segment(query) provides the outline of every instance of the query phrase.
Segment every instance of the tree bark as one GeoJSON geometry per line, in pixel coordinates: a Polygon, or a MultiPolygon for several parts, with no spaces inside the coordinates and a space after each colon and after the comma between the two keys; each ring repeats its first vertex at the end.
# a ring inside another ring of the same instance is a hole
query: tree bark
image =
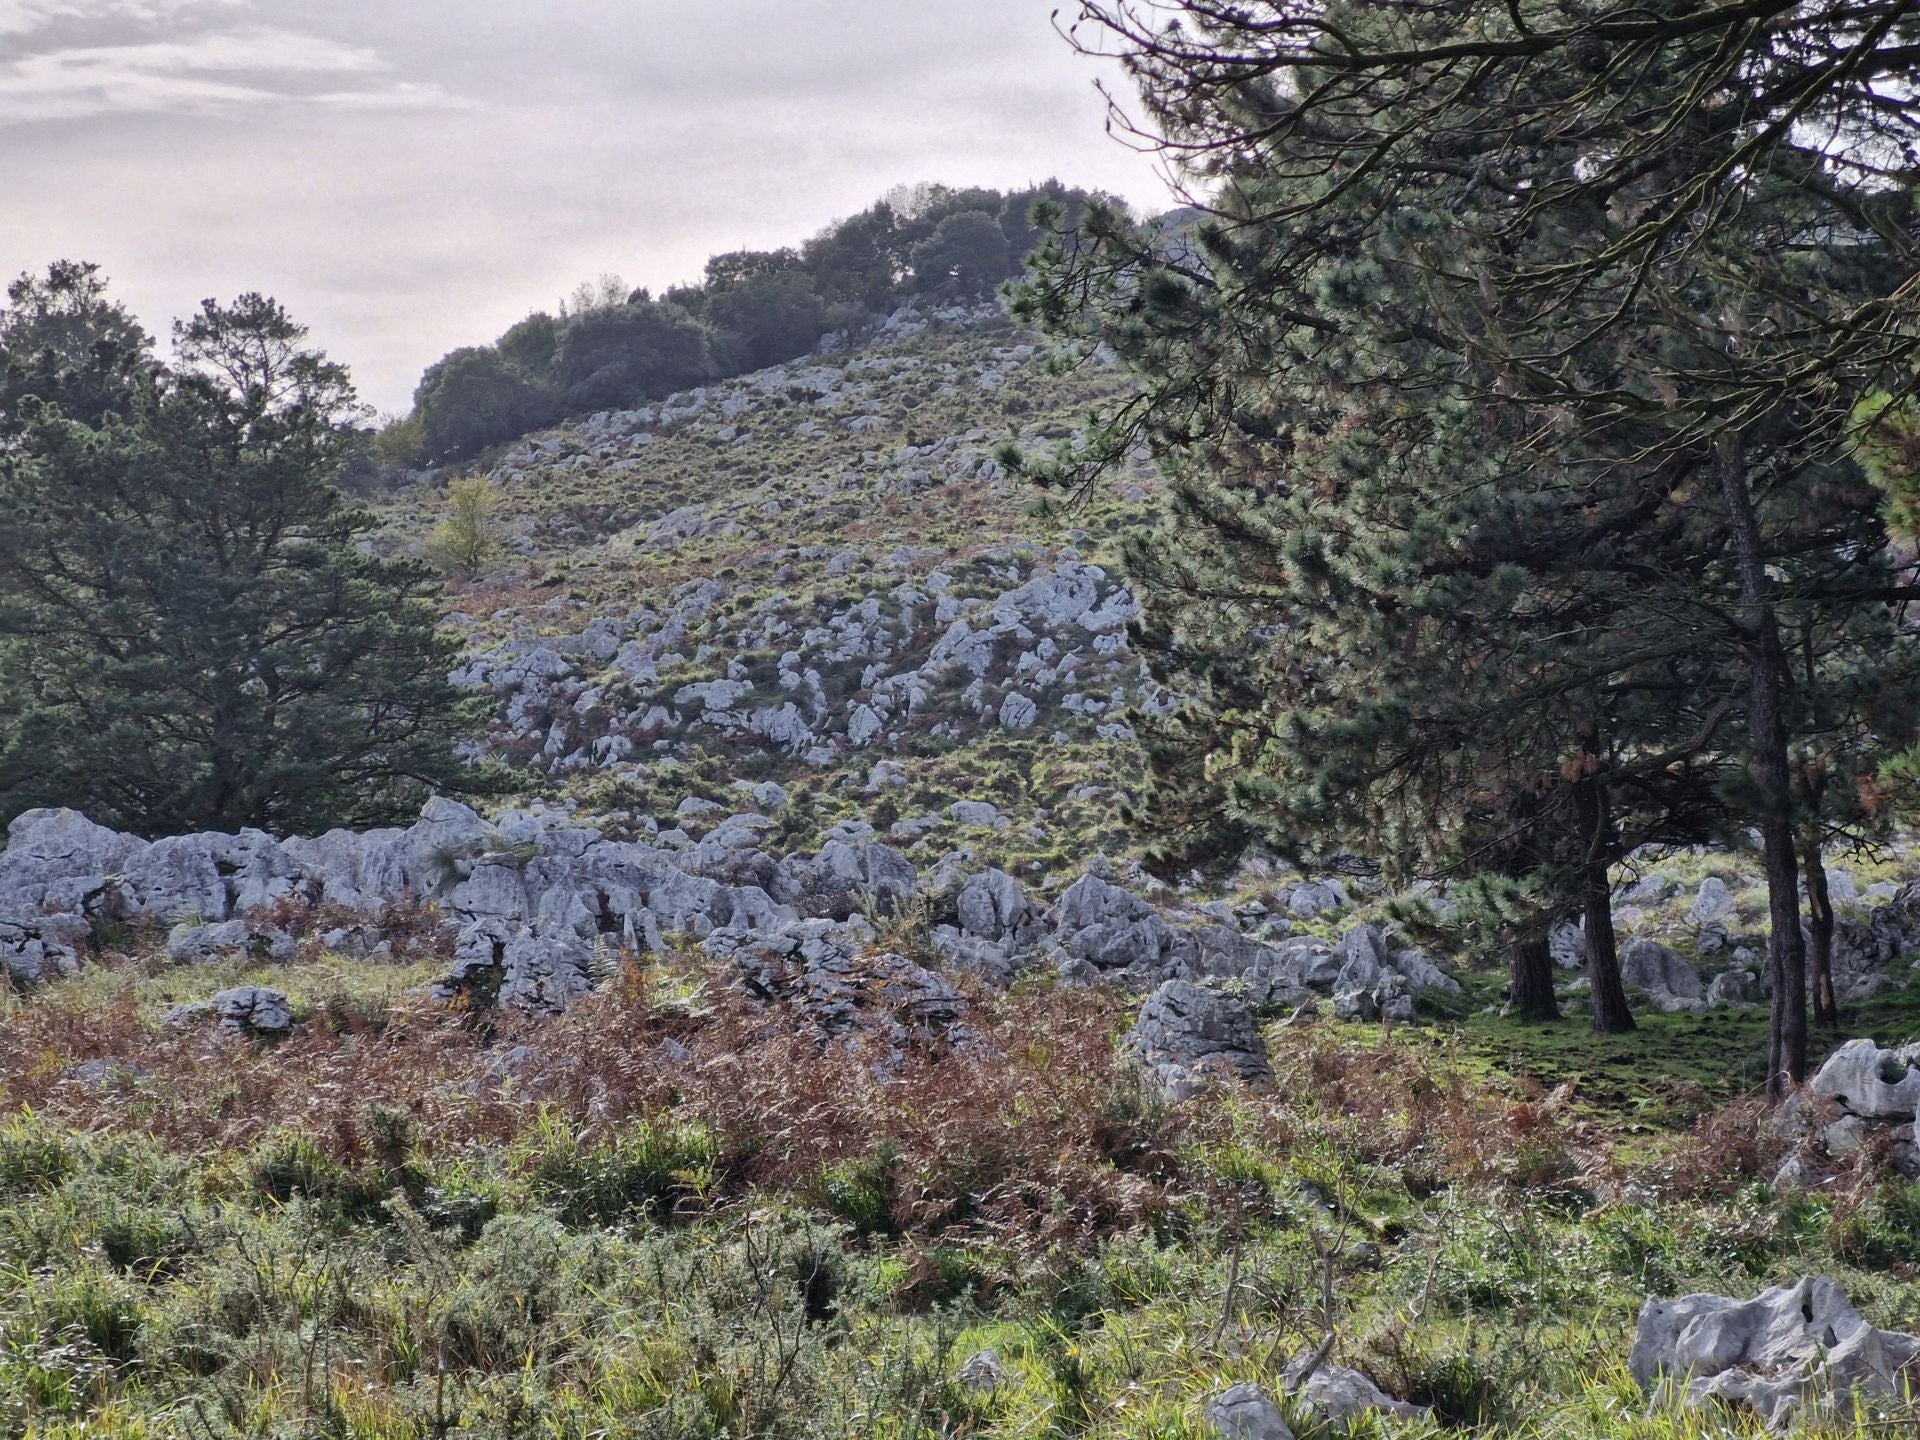
{"type": "Polygon", "coordinates": [[[1829,1030],[1838,1028],[1839,1020],[1832,973],[1833,941],[1836,923],[1819,839],[1810,836],[1803,846],[1803,865],[1808,901],[1808,963],[1813,1019],[1816,1024],[1829,1030]]]}
{"type": "Polygon", "coordinates": [[[1637,1028],[1622,983],[1611,906],[1610,862],[1612,849],[1610,806],[1603,781],[1592,778],[1580,787],[1580,798],[1588,844],[1583,870],[1583,927],[1593,1027],[1600,1034],[1628,1033],[1637,1028]]]}
{"type": "Polygon", "coordinates": [[[1553,982],[1553,965],[1548,938],[1543,934],[1510,940],[1509,944],[1510,1006],[1513,1013],[1527,1020],[1552,1020],[1560,1017],[1553,982]]]}
{"type": "Polygon", "coordinates": [[[1748,672],[1748,765],[1755,792],[1768,886],[1770,919],[1769,968],[1772,983],[1768,1099],[1776,1103],[1807,1076],[1806,952],[1800,921],[1787,709],[1791,678],[1766,568],[1764,544],[1744,465],[1742,444],[1738,435],[1728,435],[1717,444],[1716,461],[1740,575],[1743,638],[1748,672]]]}

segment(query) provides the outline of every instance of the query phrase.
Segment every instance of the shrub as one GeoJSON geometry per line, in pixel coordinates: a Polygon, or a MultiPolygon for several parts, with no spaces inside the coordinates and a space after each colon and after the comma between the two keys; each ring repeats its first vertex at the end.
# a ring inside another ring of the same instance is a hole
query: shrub
{"type": "Polygon", "coordinates": [[[596,1140],[584,1141],[551,1109],[540,1116],[526,1164],[536,1194],[572,1226],[617,1224],[637,1218],[670,1219],[682,1208],[695,1208],[715,1188],[720,1149],[706,1126],[694,1121],[642,1118],[596,1140]]]}

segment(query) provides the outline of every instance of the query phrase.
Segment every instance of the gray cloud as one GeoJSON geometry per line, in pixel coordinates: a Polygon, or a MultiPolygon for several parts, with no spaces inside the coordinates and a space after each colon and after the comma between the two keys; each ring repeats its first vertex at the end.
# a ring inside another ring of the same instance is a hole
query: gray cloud
{"type": "Polygon", "coordinates": [[[338,85],[343,77],[378,77],[387,67],[374,51],[329,38],[262,26],[127,43],[65,47],[24,54],[0,66],[0,124],[69,120],[119,112],[200,111],[295,101],[407,108],[454,103],[438,85],[372,79],[355,88],[307,93],[316,79],[338,85]]]}

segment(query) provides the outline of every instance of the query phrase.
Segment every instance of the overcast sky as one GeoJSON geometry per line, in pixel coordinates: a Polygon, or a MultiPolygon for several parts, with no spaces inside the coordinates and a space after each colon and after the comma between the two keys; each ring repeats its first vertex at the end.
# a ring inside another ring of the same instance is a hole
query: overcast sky
{"type": "Polygon", "coordinates": [[[403,409],[422,368],[455,345],[488,341],[512,321],[606,271],[655,288],[694,277],[712,251],[793,243],[870,203],[893,184],[924,180],[1009,187],[1054,176],[1158,208],[1168,202],[1154,165],[1104,135],[1099,64],[1077,56],[1053,31],[1047,0],[0,0],[0,278],[64,257],[97,260],[156,335],[203,299],[259,288],[284,300],[381,409],[403,409]]]}

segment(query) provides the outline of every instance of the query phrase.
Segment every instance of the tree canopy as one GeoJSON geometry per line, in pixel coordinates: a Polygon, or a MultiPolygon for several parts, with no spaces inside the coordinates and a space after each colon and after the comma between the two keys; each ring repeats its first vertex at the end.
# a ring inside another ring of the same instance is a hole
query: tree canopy
{"type": "MultiPolygon", "coordinates": [[[[1911,195],[1920,109],[1894,79],[1912,66],[1920,21],[1909,7],[1761,3],[1703,7],[1345,0],[1337,4],[1083,4],[1077,36],[1121,56],[1140,86],[1146,119],[1119,123],[1187,168],[1202,217],[1189,241],[1096,210],[1048,249],[1024,309],[1059,331],[1108,342],[1130,361],[1144,386],[1059,473],[1082,477],[1144,442],[1176,479],[1175,530],[1135,557],[1170,665],[1198,698],[1182,732],[1206,765],[1159,755],[1188,833],[1351,840],[1432,872],[1467,872],[1517,948],[1567,893],[1552,879],[1644,840],[1753,825],[1766,853],[1772,911],[1775,1089],[1805,1072],[1804,959],[1798,892],[1814,797],[1795,780],[1812,735],[1834,733],[1834,712],[1815,702],[1866,669],[1911,673],[1904,608],[1916,593],[1853,453],[1851,417],[1861,398],[1913,372],[1911,195]],[[1711,805],[1675,765],[1712,774],[1711,805]]],[[[1514,971],[1515,1004],[1541,980],[1538,950],[1514,971]]]]}
{"type": "MultiPolygon", "coordinates": [[[[255,825],[285,832],[403,818],[433,791],[470,789],[474,776],[454,754],[465,711],[448,678],[457,644],[438,635],[428,571],[363,549],[373,519],[347,506],[331,481],[358,442],[359,411],[345,370],[307,346],[307,332],[270,298],[247,294],[227,306],[209,301],[176,328],[171,366],[144,359],[129,371],[123,325],[111,315],[114,344],[71,347],[10,403],[0,458],[0,807],[10,814],[39,804],[79,807],[98,820],[153,834],[255,825]],[[124,400],[100,414],[74,397],[96,395],[107,382],[124,387],[124,400]]],[[[59,265],[15,296],[76,273],[59,265]]],[[[36,332],[8,312],[0,337],[36,332]]]]}

